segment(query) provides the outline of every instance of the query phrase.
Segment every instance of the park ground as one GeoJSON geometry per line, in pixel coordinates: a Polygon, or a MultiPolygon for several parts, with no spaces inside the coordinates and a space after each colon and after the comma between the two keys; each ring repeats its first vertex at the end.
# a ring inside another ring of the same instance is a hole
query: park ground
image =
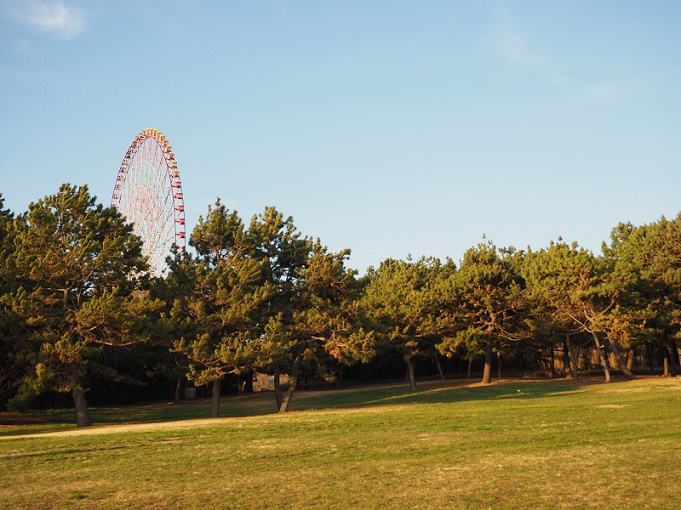
{"type": "Polygon", "coordinates": [[[332,391],[296,392],[290,413],[276,415],[271,393],[222,398],[222,419],[208,419],[210,401],[92,409],[93,427],[78,430],[70,424],[74,413],[68,409],[21,414],[0,414],[0,500],[5,508],[556,508],[676,508],[681,507],[681,379],[645,378],[604,384],[594,380],[505,380],[486,386],[459,381],[423,382],[416,392],[403,383],[332,391]]]}

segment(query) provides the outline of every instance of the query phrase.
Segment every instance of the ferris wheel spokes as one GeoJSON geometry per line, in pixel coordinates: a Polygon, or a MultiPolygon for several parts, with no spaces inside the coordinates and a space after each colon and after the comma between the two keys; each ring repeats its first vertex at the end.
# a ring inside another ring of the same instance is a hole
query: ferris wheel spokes
{"type": "Polygon", "coordinates": [[[182,251],[186,246],[184,202],[179,170],[171,147],[165,136],[157,129],[147,128],[137,135],[129,147],[121,163],[113,190],[111,205],[125,215],[128,221],[133,223],[135,232],[143,239],[145,253],[149,258],[152,270],[156,276],[162,275],[166,268],[165,259],[174,243],[182,251]]]}

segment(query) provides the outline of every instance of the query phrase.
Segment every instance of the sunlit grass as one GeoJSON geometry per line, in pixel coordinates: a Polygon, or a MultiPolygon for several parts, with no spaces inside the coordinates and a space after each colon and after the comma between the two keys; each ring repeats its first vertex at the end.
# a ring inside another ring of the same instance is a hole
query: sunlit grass
{"type": "Polygon", "coordinates": [[[150,422],[141,428],[91,429],[89,435],[26,438],[16,437],[0,440],[0,500],[8,507],[102,507],[193,508],[216,507],[259,508],[590,508],[657,508],[677,506],[681,493],[677,466],[681,464],[681,381],[657,379],[605,385],[581,385],[565,382],[512,382],[486,387],[431,383],[414,392],[402,385],[332,392],[312,392],[296,394],[293,411],[285,415],[269,414],[274,407],[270,394],[224,399],[222,410],[237,417],[186,422],[184,427],[159,424],[164,418],[187,419],[207,414],[208,402],[95,411],[101,422],[150,422]]]}

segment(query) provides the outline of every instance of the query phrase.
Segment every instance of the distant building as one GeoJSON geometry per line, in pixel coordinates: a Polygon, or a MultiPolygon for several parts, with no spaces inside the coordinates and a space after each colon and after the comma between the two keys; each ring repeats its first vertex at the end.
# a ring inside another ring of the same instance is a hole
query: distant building
{"type": "MultiPolygon", "coordinates": [[[[259,373],[255,372],[253,378],[253,392],[274,391],[274,376],[272,375],[259,373]]],[[[291,383],[291,377],[286,374],[280,374],[280,382],[283,387],[291,383]]]]}

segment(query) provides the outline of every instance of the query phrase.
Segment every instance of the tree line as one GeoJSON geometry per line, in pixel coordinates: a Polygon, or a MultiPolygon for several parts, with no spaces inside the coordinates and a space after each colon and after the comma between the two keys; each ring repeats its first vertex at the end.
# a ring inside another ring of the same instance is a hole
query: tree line
{"type": "Polygon", "coordinates": [[[172,252],[164,277],[151,277],[140,239],[116,210],[99,205],[86,186],[62,185],[57,193],[30,204],[27,211],[16,215],[5,208],[0,194],[0,405],[14,410],[44,404],[45,395],[71,395],[79,427],[89,425],[88,402],[102,402],[101,395],[129,393],[173,380],[178,393],[184,380],[212,389],[212,416],[219,416],[219,396],[227,379],[241,392],[252,384],[254,372],[271,376],[277,410],[285,413],[296,390],[308,378],[339,382],[346,378],[379,377],[401,371],[415,390],[418,368],[427,365],[443,378],[453,370],[471,377],[474,367],[482,369],[481,383],[490,383],[495,366],[499,378],[503,369],[579,377],[584,371],[597,370],[609,382],[613,370],[634,379],[634,368],[662,366],[665,375],[674,374],[680,364],[677,338],[681,329],[681,217],[638,226],[623,222],[614,228],[600,255],[560,239],[539,250],[498,247],[486,239],[467,250],[459,262],[428,257],[385,260],[362,276],[347,266],[351,250],[331,251],[318,239],[300,234],[291,219],[270,206],[247,222],[217,200],[198,221],[188,241],[193,250],[172,252]]]}

